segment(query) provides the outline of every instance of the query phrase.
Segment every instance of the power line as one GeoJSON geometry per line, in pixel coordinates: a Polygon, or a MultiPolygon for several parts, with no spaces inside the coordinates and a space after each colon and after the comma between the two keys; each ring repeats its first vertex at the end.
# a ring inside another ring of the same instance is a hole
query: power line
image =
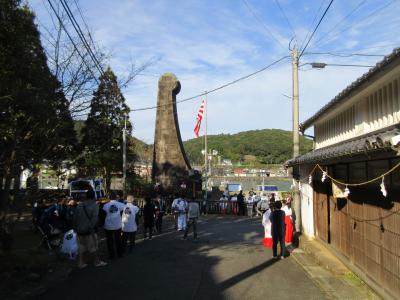
{"type": "Polygon", "coordinates": [[[60,1],[63,7],[66,12],[69,19],[75,30],[78,35],[79,38],[83,44],[89,55],[93,61],[96,67],[102,75],[104,73],[99,63],[85,37],[81,29],[79,24],[76,20],[68,4],[65,0],[60,1]]]}
{"type": "Polygon", "coordinates": [[[386,55],[380,54],[372,54],[354,53],[348,53],[350,54],[345,53],[341,53],[325,52],[306,52],[302,55],[328,55],[340,57],[350,57],[354,56],[373,57],[383,57],[386,55]]]}
{"type": "MultiPolygon", "coordinates": [[[[177,101],[176,102],[176,103],[180,103],[189,101],[206,95],[217,91],[227,87],[241,81],[251,77],[266,70],[284,60],[285,59],[291,57],[289,56],[284,56],[279,59],[260,69],[254,72],[234,80],[218,87],[213,89],[194,96],[177,101]]],[[[131,112],[138,111],[142,111],[154,109],[164,106],[168,105],[170,104],[165,104],[163,105],[159,105],[147,107],[140,108],[136,109],[132,109],[131,112]]]]}
{"type": "Polygon", "coordinates": [[[400,42],[396,42],[398,43],[394,43],[382,45],[371,47],[363,48],[351,49],[354,51],[358,51],[367,50],[383,48],[390,47],[399,47],[400,43],[400,42]]]}
{"type": "Polygon", "coordinates": [[[285,19],[291,30],[293,34],[293,38],[296,38],[296,34],[294,29],[286,14],[281,6],[279,2],[279,0],[275,0],[276,5],[277,5],[285,19]]]}
{"type": "Polygon", "coordinates": [[[88,33],[89,38],[93,46],[95,46],[95,43],[90,32],[89,26],[88,26],[87,22],[86,22],[82,11],[77,0],[74,0],[75,5],[77,8],[79,14],[83,22],[88,33]]]}
{"type": "Polygon", "coordinates": [[[362,0],[356,7],[352,9],[350,13],[349,13],[343,18],[338,22],[330,29],[321,35],[321,37],[315,42],[317,43],[322,40],[327,36],[333,31],[338,28],[339,23],[340,24],[348,18],[354,13],[363,5],[368,1],[366,0],[362,0]]]}
{"type": "Polygon", "coordinates": [[[71,42],[75,50],[81,58],[83,63],[84,63],[88,70],[92,75],[95,81],[99,84],[99,82],[96,77],[92,70],[87,63],[84,57],[78,49],[78,48],[73,39],[69,33],[61,19],[61,18],[56,10],[53,5],[51,1],[52,0],[47,0],[50,6],[57,18],[61,26],[64,30],[71,42]]]}
{"type": "Polygon", "coordinates": [[[336,66],[353,67],[366,67],[370,68],[375,66],[373,65],[369,65],[351,64],[345,64],[327,63],[321,63],[313,62],[311,63],[304,63],[299,66],[300,67],[304,66],[305,65],[310,65],[313,67],[311,68],[320,69],[324,68],[327,66],[336,66]]]}
{"type": "Polygon", "coordinates": [[[311,23],[309,31],[307,33],[305,38],[301,44],[300,48],[298,49],[302,49],[305,42],[309,36],[311,32],[311,28],[312,28],[322,7],[326,0],[322,0],[318,9],[315,14],[312,22],[311,23]]]}
{"type": "Polygon", "coordinates": [[[368,18],[372,16],[377,16],[377,13],[381,11],[389,6],[395,2],[397,0],[392,0],[390,1],[384,5],[378,8],[366,16],[352,24],[350,26],[346,27],[330,37],[330,38],[323,43],[319,45],[319,47],[323,46],[330,42],[332,40],[337,36],[343,32],[351,28],[356,24],[359,22],[363,21],[368,18]]]}
{"type": "Polygon", "coordinates": [[[346,51],[357,51],[370,50],[382,48],[393,47],[392,49],[400,46],[400,42],[396,43],[394,43],[377,46],[371,47],[362,48],[350,49],[340,49],[335,51],[339,51],[335,53],[333,52],[306,52],[302,55],[312,54],[310,55],[315,54],[315,55],[320,54],[327,54],[331,55],[335,54],[335,56],[339,56],[346,57],[347,55],[350,56],[386,56],[386,54],[376,54],[356,53],[346,53],[346,51]]]}
{"type": "Polygon", "coordinates": [[[73,15],[72,11],[70,9],[68,4],[65,0],[61,0],[60,2],[67,14],[67,15],[71,22],[74,28],[83,44],[89,55],[90,56],[101,75],[104,75],[104,72],[97,58],[93,52],[82,31],[79,24],[78,23],[73,15]]]}
{"type": "MultiPolygon", "coordinates": [[[[46,4],[46,0],[42,0],[43,5],[48,13],[50,17],[51,22],[56,29],[58,25],[57,23],[56,25],[56,22],[53,17],[53,14],[52,14],[50,9],[48,8],[46,4]]],[[[50,36],[51,36],[50,32],[46,27],[46,32],[47,30],[50,36]]],[[[42,22],[39,22],[43,24],[41,26],[45,28],[45,27],[42,22]]]]}
{"type": "Polygon", "coordinates": [[[286,49],[286,47],[276,38],[272,32],[268,27],[258,16],[252,9],[248,3],[247,0],[242,0],[242,1],[245,5],[248,10],[253,16],[263,27],[271,38],[273,39],[284,48],[286,49]]]}
{"type": "Polygon", "coordinates": [[[325,16],[332,4],[334,0],[331,0],[328,6],[325,10],[322,16],[319,21],[310,37],[307,42],[300,54],[299,57],[300,58],[306,49],[308,45],[315,33],[325,16]]]}

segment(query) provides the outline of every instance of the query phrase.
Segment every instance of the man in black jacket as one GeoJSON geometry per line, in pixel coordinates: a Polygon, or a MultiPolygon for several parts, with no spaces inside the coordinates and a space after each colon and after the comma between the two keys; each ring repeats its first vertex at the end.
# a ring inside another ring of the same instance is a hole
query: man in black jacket
{"type": "Polygon", "coordinates": [[[238,208],[238,215],[243,216],[245,215],[245,207],[243,191],[241,189],[237,197],[237,202],[239,207],[238,208]]]}
{"type": "Polygon", "coordinates": [[[144,239],[148,238],[147,237],[147,231],[149,231],[149,240],[153,239],[152,238],[154,224],[155,216],[155,207],[151,200],[150,196],[146,196],[145,199],[145,204],[143,209],[144,229],[144,239]]]}
{"type": "Polygon", "coordinates": [[[282,259],[285,255],[285,214],[283,210],[282,209],[281,211],[282,205],[281,201],[276,201],[275,204],[274,208],[275,208],[272,212],[270,216],[271,225],[271,229],[273,244],[273,256],[274,258],[278,258],[277,253],[277,247],[278,241],[280,244],[280,253],[279,257],[282,259]]]}

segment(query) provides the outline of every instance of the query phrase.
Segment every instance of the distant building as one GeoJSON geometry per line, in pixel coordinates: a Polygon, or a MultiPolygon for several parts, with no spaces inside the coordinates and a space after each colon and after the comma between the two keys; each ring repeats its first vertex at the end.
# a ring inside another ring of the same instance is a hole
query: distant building
{"type": "Polygon", "coordinates": [[[245,173],[243,169],[239,168],[235,168],[233,171],[235,177],[236,176],[238,177],[245,176],[245,173]]]}
{"type": "MultiPolygon", "coordinates": [[[[67,161],[60,169],[56,171],[52,169],[50,165],[45,161],[40,167],[37,176],[38,189],[47,189],[51,190],[58,189],[68,189],[68,182],[70,178],[74,177],[77,173],[77,169],[74,167],[67,167],[68,163],[67,161]]],[[[25,169],[21,174],[20,181],[20,189],[27,189],[29,185],[29,182],[33,174],[29,169],[25,169]]]]}
{"type": "Polygon", "coordinates": [[[221,164],[221,165],[226,166],[231,166],[233,165],[231,160],[229,159],[222,159],[221,164]]]}
{"type": "Polygon", "coordinates": [[[143,178],[150,179],[152,174],[152,163],[149,161],[136,161],[133,166],[134,170],[134,174],[139,177],[143,178]]]}

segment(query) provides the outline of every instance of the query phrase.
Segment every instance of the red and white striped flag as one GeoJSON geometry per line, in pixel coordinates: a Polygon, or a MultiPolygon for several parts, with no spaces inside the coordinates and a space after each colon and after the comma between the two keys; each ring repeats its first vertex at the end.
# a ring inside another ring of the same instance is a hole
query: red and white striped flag
{"type": "Polygon", "coordinates": [[[203,100],[199,109],[196,120],[196,124],[194,130],[194,132],[196,136],[196,139],[199,135],[200,127],[203,116],[204,111],[205,107],[205,100],[203,100]]]}

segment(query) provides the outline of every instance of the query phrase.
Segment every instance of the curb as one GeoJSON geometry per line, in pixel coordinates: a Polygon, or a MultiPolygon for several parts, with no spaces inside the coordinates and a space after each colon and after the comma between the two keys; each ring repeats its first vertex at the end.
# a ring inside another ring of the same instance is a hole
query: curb
{"type": "Polygon", "coordinates": [[[308,239],[304,237],[300,237],[299,241],[299,247],[307,254],[311,256],[315,260],[317,264],[328,270],[334,274],[338,276],[347,274],[351,271],[337,258],[322,244],[318,241],[314,239],[308,239]]]}

